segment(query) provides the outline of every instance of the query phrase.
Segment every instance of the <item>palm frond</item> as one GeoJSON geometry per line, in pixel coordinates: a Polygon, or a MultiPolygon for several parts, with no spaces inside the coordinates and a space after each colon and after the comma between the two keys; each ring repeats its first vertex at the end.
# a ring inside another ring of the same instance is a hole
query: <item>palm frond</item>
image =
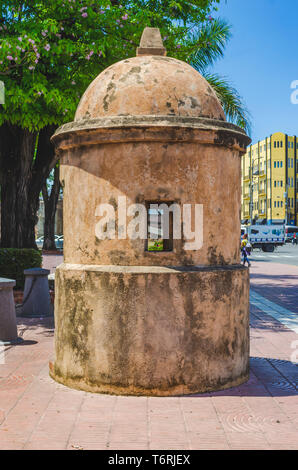
{"type": "Polygon", "coordinates": [[[223,57],[227,43],[231,37],[231,26],[224,20],[219,18],[213,20],[213,21],[203,25],[203,27],[193,35],[193,42],[196,46],[195,50],[190,55],[188,59],[189,63],[200,72],[213,65],[215,61],[222,57],[223,57]]]}
{"type": "Polygon", "coordinates": [[[202,74],[211,86],[217,95],[222,105],[228,120],[234,123],[245,130],[250,136],[251,133],[251,123],[250,114],[243,102],[242,98],[239,94],[237,90],[233,87],[226,77],[219,76],[218,74],[204,73],[202,74]]]}

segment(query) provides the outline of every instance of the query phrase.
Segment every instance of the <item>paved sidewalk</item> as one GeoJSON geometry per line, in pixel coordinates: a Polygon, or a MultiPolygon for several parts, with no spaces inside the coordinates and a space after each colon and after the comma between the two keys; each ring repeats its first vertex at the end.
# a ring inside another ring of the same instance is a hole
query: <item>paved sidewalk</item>
{"type": "Polygon", "coordinates": [[[46,253],[48,254],[43,254],[43,268],[48,269],[50,270],[51,274],[55,272],[56,267],[63,263],[63,253],[59,254],[56,253],[52,254],[46,253]]]}
{"type": "MultiPolygon", "coordinates": [[[[19,318],[19,331],[25,340],[23,345],[5,348],[5,364],[0,363],[0,449],[160,449],[298,449],[298,413],[297,366],[292,362],[294,349],[290,346],[298,339],[297,334],[252,304],[251,311],[251,370],[249,382],[239,387],[220,392],[194,396],[167,398],[123,397],[93,394],[72,390],[54,382],[48,375],[48,362],[53,356],[53,325],[50,320],[25,319],[19,318]]],[[[253,273],[267,275],[261,268],[253,268],[253,273]]],[[[264,295],[264,289],[259,284],[258,295],[264,295]]],[[[288,305],[289,310],[293,311],[293,305],[288,305]]]]}
{"type": "Polygon", "coordinates": [[[270,262],[252,262],[251,275],[251,286],[256,292],[266,297],[270,300],[298,314],[298,266],[293,266],[270,262]]]}

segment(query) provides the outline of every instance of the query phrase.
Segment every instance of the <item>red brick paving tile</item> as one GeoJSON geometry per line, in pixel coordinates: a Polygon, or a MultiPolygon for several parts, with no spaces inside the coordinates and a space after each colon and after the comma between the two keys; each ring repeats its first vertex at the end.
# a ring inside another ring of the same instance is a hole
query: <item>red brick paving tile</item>
{"type": "Polygon", "coordinates": [[[105,443],[103,442],[98,441],[98,442],[84,442],[77,441],[80,442],[79,444],[75,443],[69,443],[66,449],[69,450],[75,451],[76,450],[108,450],[105,443]]]}
{"type": "Polygon", "coordinates": [[[24,442],[23,441],[19,441],[16,439],[10,439],[4,440],[6,439],[1,439],[0,442],[0,450],[22,450],[24,446],[24,442]]]}
{"type": "Polygon", "coordinates": [[[65,450],[65,447],[66,448],[64,443],[60,441],[52,441],[49,439],[36,439],[38,440],[33,440],[25,444],[25,445],[22,450],[65,450]]]}
{"type": "Polygon", "coordinates": [[[53,273],[55,272],[55,268],[61,264],[63,263],[63,256],[62,252],[61,254],[54,253],[56,254],[44,254],[43,257],[43,264],[42,264],[44,269],[48,269],[53,273]]]}
{"type": "Polygon", "coordinates": [[[216,444],[209,443],[203,444],[205,443],[197,442],[199,443],[194,443],[194,445],[190,448],[193,450],[231,450],[230,445],[229,447],[228,443],[214,443],[216,444]]]}
{"type": "Polygon", "coordinates": [[[152,440],[150,442],[150,450],[190,450],[190,448],[189,444],[184,441],[178,440],[171,440],[161,439],[157,436],[152,440]]]}
{"type": "Polygon", "coordinates": [[[297,432],[293,431],[295,432],[266,432],[265,435],[267,440],[270,444],[279,445],[283,445],[296,446],[296,449],[298,449],[298,439],[297,432]]]}
{"type": "Polygon", "coordinates": [[[257,262],[259,263],[254,263],[250,271],[251,275],[251,286],[255,291],[280,305],[294,312],[298,313],[298,294],[297,290],[298,268],[297,266],[286,265],[275,263],[257,262]]]}
{"type": "MultiPolygon", "coordinates": [[[[252,306],[251,325],[251,371],[249,381],[241,386],[216,393],[173,398],[120,397],[86,393],[70,389],[54,382],[48,375],[48,360],[53,356],[53,329],[49,320],[31,320],[18,318],[19,329],[26,340],[38,343],[6,349],[6,362],[0,369],[0,449],[7,449],[99,449],[166,449],[170,450],[205,449],[298,449],[298,394],[293,385],[297,379],[297,367],[289,362],[292,353],[291,343],[297,336],[271,317],[252,306]]],[[[269,279],[275,290],[275,298],[282,299],[281,280],[269,279]]],[[[272,293],[272,286],[265,289],[255,278],[253,282],[258,284],[257,288],[261,295],[272,293]]]]}
{"type": "Polygon", "coordinates": [[[110,450],[145,450],[148,448],[146,443],[130,442],[126,442],[124,438],[120,441],[111,443],[108,448],[110,450]]]}
{"type": "Polygon", "coordinates": [[[216,434],[224,429],[220,421],[217,419],[208,420],[207,418],[203,420],[201,419],[195,419],[187,421],[186,420],[186,424],[187,430],[190,435],[193,433],[201,433],[203,429],[205,433],[212,433],[212,432],[216,434]]]}
{"type": "Polygon", "coordinates": [[[226,434],[230,447],[235,450],[248,449],[265,449],[270,447],[263,433],[258,433],[256,432],[252,433],[246,432],[248,433],[241,433],[233,432],[226,434]]]}
{"type": "Polygon", "coordinates": [[[195,450],[196,449],[200,450],[207,449],[214,450],[212,449],[227,450],[230,448],[226,435],[223,431],[221,432],[213,430],[208,432],[202,432],[203,428],[201,428],[201,433],[192,433],[190,437],[190,448],[195,450]]]}
{"type": "Polygon", "coordinates": [[[298,449],[298,445],[280,444],[271,444],[270,446],[270,450],[296,450],[298,449]]]}

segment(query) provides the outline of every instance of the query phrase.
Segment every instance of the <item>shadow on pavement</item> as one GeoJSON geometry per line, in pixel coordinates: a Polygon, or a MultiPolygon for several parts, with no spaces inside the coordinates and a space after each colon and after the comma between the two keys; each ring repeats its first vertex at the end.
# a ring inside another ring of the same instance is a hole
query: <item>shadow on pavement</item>
{"type": "Polygon", "coordinates": [[[298,365],[295,364],[289,361],[260,357],[250,357],[250,377],[248,381],[242,385],[217,392],[213,392],[202,394],[197,394],[189,395],[189,397],[210,397],[223,396],[256,397],[267,397],[298,396],[298,389],[297,385],[298,373],[298,365]]]}
{"type": "Polygon", "coordinates": [[[34,332],[34,335],[39,335],[49,337],[54,336],[54,316],[48,317],[33,318],[25,317],[17,317],[17,322],[18,332],[19,336],[23,336],[25,332],[29,331],[34,332]]]}
{"type": "Polygon", "coordinates": [[[253,274],[251,276],[251,289],[264,297],[268,300],[275,303],[281,307],[288,309],[290,311],[298,314],[298,280],[297,276],[288,275],[290,276],[265,275],[253,274]],[[262,283],[259,281],[263,281],[262,283]]]}

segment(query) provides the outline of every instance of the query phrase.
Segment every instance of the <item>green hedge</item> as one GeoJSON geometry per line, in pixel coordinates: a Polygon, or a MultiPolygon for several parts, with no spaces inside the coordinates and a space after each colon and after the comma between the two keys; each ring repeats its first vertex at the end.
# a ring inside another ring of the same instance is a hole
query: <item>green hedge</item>
{"type": "Polygon", "coordinates": [[[23,289],[25,280],[24,273],[25,269],[33,268],[42,266],[42,252],[34,249],[0,248],[0,277],[3,277],[11,279],[16,280],[16,289],[23,289]]]}

